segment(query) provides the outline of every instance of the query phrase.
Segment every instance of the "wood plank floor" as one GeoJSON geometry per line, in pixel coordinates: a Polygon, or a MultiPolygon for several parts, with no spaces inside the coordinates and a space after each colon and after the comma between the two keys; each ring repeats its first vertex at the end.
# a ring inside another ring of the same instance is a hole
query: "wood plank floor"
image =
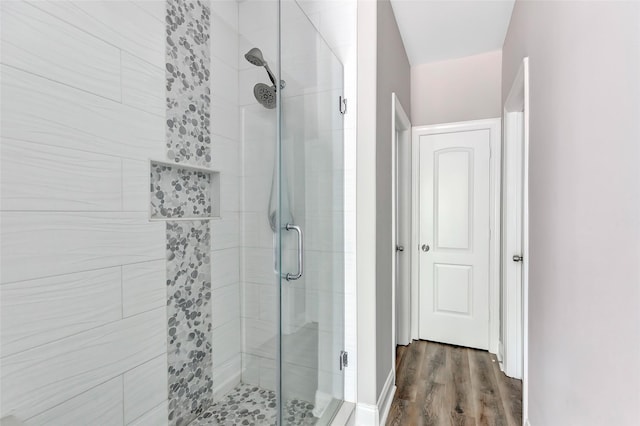
{"type": "Polygon", "coordinates": [[[425,341],[413,341],[409,346],[398,346],[396,363],[397,389],[386,424],[397,426],[512,426],[521,425],[522,410],[521,381],[507,377],[500,370],[498,362],[493,354],[483,351],[425,341]]]}

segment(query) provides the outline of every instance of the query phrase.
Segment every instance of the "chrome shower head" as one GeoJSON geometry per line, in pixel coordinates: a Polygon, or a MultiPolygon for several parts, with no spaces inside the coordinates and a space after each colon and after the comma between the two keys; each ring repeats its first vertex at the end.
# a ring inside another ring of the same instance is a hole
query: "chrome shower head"
{"type": "MultiPolygon", "coordinates": [[[[277,86],[276,79],[264,57],[260,49],[256,47],[249,50],[244,56],[247,61],[252,64],[256,66],[264,67],[272,84],[273,84],[274,88],[277,86]]],[[[280,89],[284,88],[286,84],[284,80],[281,80],[279,85],[280,89]]]]}
{"type": "Polygon", "coordinates": [[[252,64],[256,66],[266,66],[266,62],[263,57],[262,53],[260,49],[256,47],[254,47],[249,50],[244,56],[247,61],[252,64]]]}
{"type": "Polygon", "coordinates": [[[266,84],[262,83],[257,83],[254,87],[254,95],[257,101],[263,106],[268,109],[275,109],[277,100],[275,86],[270,86],[266,84]]]}

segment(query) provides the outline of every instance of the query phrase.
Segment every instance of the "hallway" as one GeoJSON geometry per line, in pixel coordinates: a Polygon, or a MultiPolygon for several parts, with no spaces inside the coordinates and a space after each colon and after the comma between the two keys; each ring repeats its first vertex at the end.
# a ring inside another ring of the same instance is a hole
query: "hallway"
{"type": "Polygon", "coordinates": [[[409,346],[398,346],[396,363],[397,379],[397,390],[387,420],[386,425],[425,425],[455,425],[476,426],[521,425],[522,410],[521,381],[506,377],[501,371],[494,355],[484,351],[424,341],[413,341],[409,346]]]}

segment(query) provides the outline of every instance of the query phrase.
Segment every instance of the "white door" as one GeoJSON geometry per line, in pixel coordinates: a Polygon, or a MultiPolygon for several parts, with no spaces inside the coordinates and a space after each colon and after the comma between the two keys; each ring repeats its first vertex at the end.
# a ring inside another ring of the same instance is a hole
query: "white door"
{"type": "Polygon", "coordinates": [[[396,146],[395,207],[396,228],[395,232],[396,238],[396,282],[396,345],[406,345],[411,342],[410,333],[410,270],[411,270],[409,249],[411,240],[411,186],[411,158],[409,129],[402,132],[396,132],[396,146]]]}
{"type": "Polygon", "coordinates": [[[489,349],[489,308],[490,146],[491,133],[489,129],[419,135],[419,240],[420,244],[419,265],[419,335],[421,339],[483,349],[489,349]]]}
{"type": "Polygon", "coordinates": [[[502,251],[502,281],[503,285],[502,324],[502,329],[503,342],[506,349],[506,357],[503,353],[503,367],[506,375],[516,378],[522,378],[522,320],[524,229],[524,187],[523,122],[524,114],[520,112],[506,113],[505,126],[504,163],[504,172],[502,210],[502,234],[503,238],[502,251]]]}
{"type": "Polygon", "coordinates": [[[411,233],[411,173],[412,169],[411,160],[411,123],[394,92],[392,96],[392,127],[393,131],[392,150],[392,195],[394,202],[392,217],[392,240],[395,252],[392,264],[393,282],[393,317],[395,321],[393,348],[393,358],[395,361],[395,345],[408,345],[411,340],[410,330],[411,326],[411,276],[410,249],[411,233]]]}

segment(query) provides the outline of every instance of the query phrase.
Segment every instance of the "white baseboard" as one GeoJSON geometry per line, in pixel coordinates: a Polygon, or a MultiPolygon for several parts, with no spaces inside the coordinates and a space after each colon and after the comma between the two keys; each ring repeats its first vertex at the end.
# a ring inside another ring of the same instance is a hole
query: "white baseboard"
{"type": "Polygon", "coordinates": [[[396,389],[395,383],[395,378],[394,373],[392,368],[386,380],[380,396],[377,402],[378,413],[379,415],[379,420],[378,425],[384,425],[390,409],[396,389]]]}
{"type": "Polygon", "coordinates": [[[384,425],[388,416],[396,389],[393,370],[391,370],[386,380],[376,405],[358,403],[356,407],[356,426],[377,426],[384,425]]]}
{"type": "Polygon", "coordinates": [[[378,409],[376,405],[367,404],[363,403],[358,403],[356,406],[356,417],[355,422],[356,426],[378,426],[378,409]]]}

